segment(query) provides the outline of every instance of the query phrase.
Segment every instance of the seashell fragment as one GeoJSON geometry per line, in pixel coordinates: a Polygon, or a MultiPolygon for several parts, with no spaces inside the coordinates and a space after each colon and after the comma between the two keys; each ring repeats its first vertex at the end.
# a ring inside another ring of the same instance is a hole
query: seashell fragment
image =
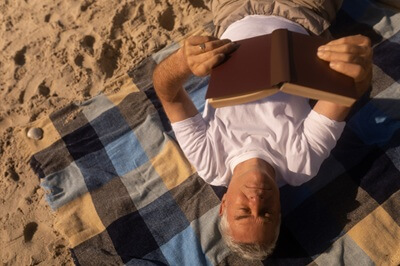
{"type": "Polygon", "coordinates": [[[43,130],[40,128],[30,128],[27,133],[27,136],[32,139],[37,140],[39,140],[43,138],[43,130]]]}

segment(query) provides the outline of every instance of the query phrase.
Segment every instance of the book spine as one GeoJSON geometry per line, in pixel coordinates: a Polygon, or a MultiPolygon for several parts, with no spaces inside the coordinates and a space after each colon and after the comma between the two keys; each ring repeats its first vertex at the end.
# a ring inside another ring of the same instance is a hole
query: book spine
{"type": "Polygon", "coordinates": [[[272,32],[271,41],[271,58],[270,62],[271,80],[271,84],[278,86],[283,83],[290,81],[290,72],[289,49],[289,45],[288,30],[284,29],[279,29],[272,32]]]}

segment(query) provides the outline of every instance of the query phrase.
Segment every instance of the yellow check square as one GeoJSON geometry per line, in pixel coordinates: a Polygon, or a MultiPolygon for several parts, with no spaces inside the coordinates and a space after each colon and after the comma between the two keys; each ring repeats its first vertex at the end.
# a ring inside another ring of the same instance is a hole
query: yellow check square
{"type": "Polygon", "coordinates": [[[56,217],[54,227],[59,231],[70,241],[71,248],[73,248],[81,243],[102,232],[105,230],[105,227],[101,221],[96,211],[90,195],[91,194],[87,193],[82,196],[59,208],[56,213],[56,217]]]}
{"type": "Polygon", "coordinates": [[[347,233],[367,255],[378,265],[400,265],[400,228],[396,222],[391,217],[381,206],[380,206],[369,215],[362,220],[347,233]]]}
{"type": "Polygon", "coordinates": [[[168,141],[161,152],[150,161],[157,172],[164,182],[166,186],[169,190],[179,185],[195,172],[195,171],[185,157],[181,150],[174,141],[168,141]]]}

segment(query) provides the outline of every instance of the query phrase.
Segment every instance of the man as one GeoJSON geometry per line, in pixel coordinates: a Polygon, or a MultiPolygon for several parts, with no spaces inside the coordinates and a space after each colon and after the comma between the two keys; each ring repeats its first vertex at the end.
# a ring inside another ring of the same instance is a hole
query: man
{"type": "MultiPolygon", "coordinates": [[[[189,160],[196,168],[200,176],[210,184],[228,186],[227,193],[223,196],[220,209],[221,220],[220,229],[224,239],[229,247],[243,257],[251,259],[263,259],[272,252],[279,234],[280,218],[279,186],[284,184],[299,185],[315,176],[343,131],[346,116],[351,108],[324,101],[318,101],[312,109],[305,98],[279,93],[254,102],[215,109],[206,103],[204,114],[200,115],[182,85],[190,75],[204,76],[209,74],[211,69],[223,61],[226,55],[238,48],[233,41],[269,33],[278,28],[285,28],[305,34],[326,34],[326,29],[340,5],[341,1],[299,0],[293,1],[249,0],[247,1],[213,1],[211,4],[218,36],[222,35],[221,39],[204,36],[196,36],[188,38],[180,49],[158,65],[153,74],[154,86],[166,113],[170,120],[178,141],[189,160]]],[[[371,80],[372,52],[369,38],[359,35],[334,40],[319,48],[317,57],[329,62],[332,69],[353,78],[360,93],[366,92],[371,80]]]]}

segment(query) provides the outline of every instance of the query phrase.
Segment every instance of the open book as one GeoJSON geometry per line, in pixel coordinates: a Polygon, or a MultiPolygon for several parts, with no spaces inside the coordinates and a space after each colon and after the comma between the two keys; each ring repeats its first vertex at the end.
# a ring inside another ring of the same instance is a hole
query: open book
{"type": "Polygon", "coordinates": [[[226,61],[212,70],[206,97],[214,108],[250,102],[273,94],[279,91],[318,100],[325,100],[351,107],[359,96],[353,79],[331,69],[328,62],[323,61],[317,57],[317,48],[329,41],[319,37],[313,37],[283,29],[278,29],[269,34],[238,41],[239,48],[229,56],[226,61]]]}

